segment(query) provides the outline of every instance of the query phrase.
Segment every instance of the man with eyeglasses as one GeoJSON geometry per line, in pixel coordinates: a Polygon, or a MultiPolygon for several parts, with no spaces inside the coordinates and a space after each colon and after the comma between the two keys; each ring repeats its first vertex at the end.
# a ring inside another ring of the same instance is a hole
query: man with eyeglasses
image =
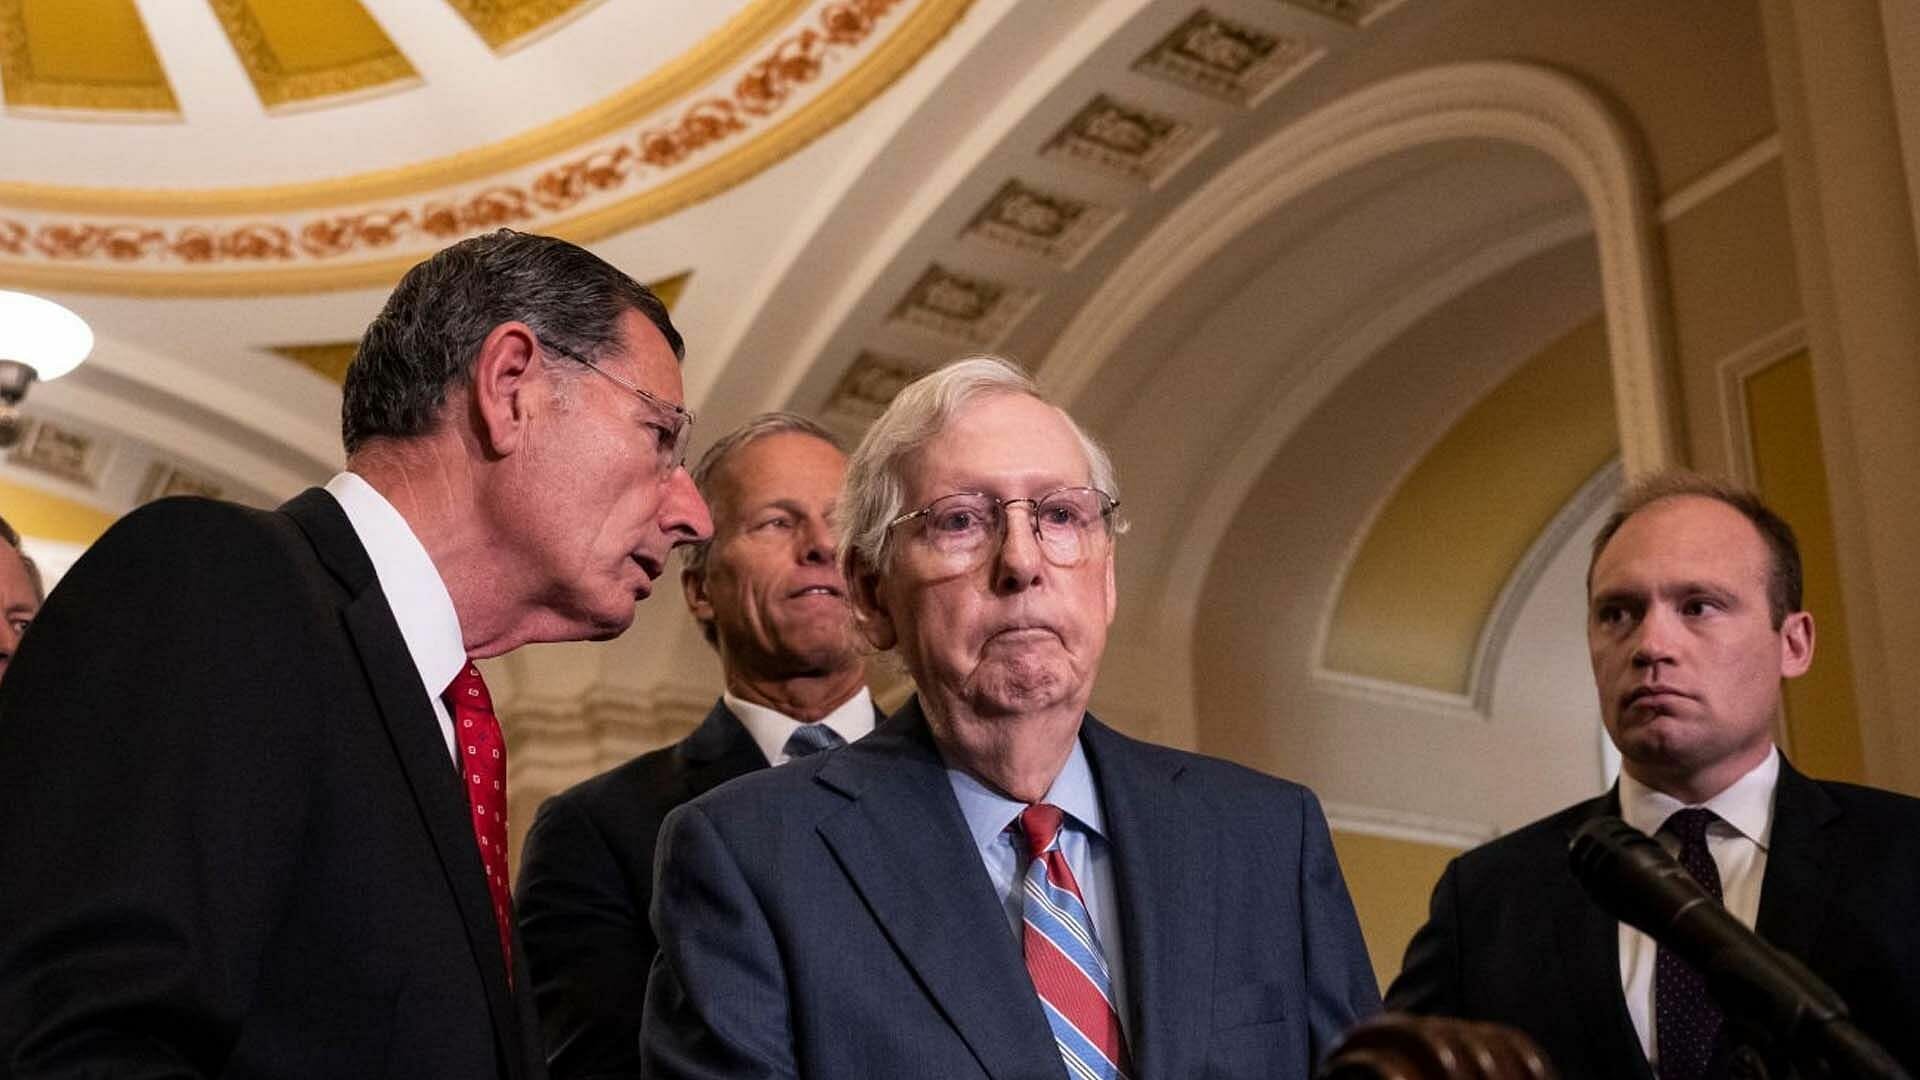
{"type": "Polygon", "coordinates": [[[505,740],[475,662],[530,642],[609,638],[626,629],[674,546],[708,536],[708,513],[681,465],[692,419],[681,404],[680,339],[658,298],[628,276],[572,243],[503,231],[454,244],[409,271],[367,330],[344,385],[345,471],[271,512],[200,499],[164,499],[127,516],[77,563],[39,616],[0,692],[0,1054],[7,1075],[210,1075],[304,1077],[544,1077],[546,1068],[506,886],[505,740]]]}
{"type": "Polygon", "coordinates": [[[689,547],[681,581],[689,609],[719,657],[725,690],[705,719],[689,736],[571,787],[544,802],[526,837],[516,901],[554,1080],[634,1076],[639,1072],[638,1041],[646,982],[656,949],[648,912],[658,828],[671,809],[737,776],[801,759],[863,737],[882,719],[867,688],[866,650],[856,633],[835,552],[834,510],[848,459],[836,435],[802,416],[780,412],[760,415],[712,444],[691,473],[713,513],[713,539],[689,547]]]}
{"type": "Polygon", "coordinates": [[[1085,712],[1115,606],[1116,481],[1105,453],[1015,367],[981,356],[946,367],[904,389],[855,450],[843,494],[842,563],[867,640],[898,652],[920,693],[873,735],[824,759],[746,777],[679,808],[662,826],[653,917],[660,941],[641,1038],[642,1075],[660,1080],[731,1077],[1100,1078],[1305,1077],[1351,1022],[1378,1008],[1377,989],[1320,809],[1307,789],[1220,761],[1138,742],[1109,729],[1085,712]]]}

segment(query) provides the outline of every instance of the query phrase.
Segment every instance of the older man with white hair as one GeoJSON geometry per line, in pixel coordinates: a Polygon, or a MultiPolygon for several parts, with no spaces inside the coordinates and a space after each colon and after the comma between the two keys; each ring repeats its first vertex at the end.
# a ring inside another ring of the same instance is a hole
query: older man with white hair
{"type": "Polygon", "coordinates": [[[1115,608],[1116,480],[1105,452],[1013,366],[977,356],[925,377],[903,391],[853,454],[843,495],[843,562],[861,629],[875,647],[897,649],[920,693],[868,739],[798,765],[744,778],[681,807],[663,825],[653,915],[662,950],[651,979],[642,1038],[643,1075],[674,1080],[727,1077],[1105,1078],[1304,1077],[1350,1023],[1378,1007],[1377,990],[1320,809],[1308,790],[1225,762],[1134,741],[1085,712],[1115,608]]]}

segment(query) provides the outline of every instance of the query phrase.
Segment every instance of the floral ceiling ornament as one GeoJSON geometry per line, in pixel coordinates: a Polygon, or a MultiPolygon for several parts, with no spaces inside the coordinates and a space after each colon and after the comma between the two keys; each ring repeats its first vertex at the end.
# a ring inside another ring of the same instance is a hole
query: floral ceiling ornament
{"type": "MultiPolygon", "coordinates": [[[[634,198],[768,136],[755,128],[788,128],[795,111],[821,104],[841,88],[824,77],[835,71],[845,83],[882,58],[889,68],[852,91],[866,96],[850,104],[834,101],[829,120],[803,128],[792,145],[766,157],[758,169],[778,160],[846,117],[908,67],[957,20],[972,0],[832,0],[817,5],[735,74],[676,106],[668,117],[647,120],[614,139],[537,165],[402,204],[203,220],[63,220],[28,210],[0,207],[0,281],[34,267],[137,268],[148,273],[274,267],[298,268],[428,251],[460,237],[501,226],[536,228],[592,239],[564,215],[577,212],[598,213],[622,198],[634,198]],[[892,38],[908,40],[909,55],[886,55],[892,38]]],[[[669,209],[711,196],[748,177],[749,171],[682,198],[669,209]]],[[[603,227],[595,235],[647,219],[643,217],[603,227]]],[[[61,279],[74,288],[89,288],[88,278],[61,279]]]]}

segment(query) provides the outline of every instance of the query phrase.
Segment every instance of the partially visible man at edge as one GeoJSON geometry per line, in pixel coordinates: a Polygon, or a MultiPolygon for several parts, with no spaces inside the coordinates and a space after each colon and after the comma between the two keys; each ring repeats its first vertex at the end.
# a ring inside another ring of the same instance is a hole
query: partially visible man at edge
{"type": "Polygon", "coordinates": [[[0,518],[0,571],[0,680],[4,674],[24,635],[44,600],[44,589],[38,568],[22,547],[19,534],[4,518],[0,518]]]}
{"type": "Polygon", "coordinates": [[[694,481],[713,512],[712,541],[688,547],[682,582],[687,605],[718,654],[726,689],[699,728],[678,743],[640,756],[555,796],[542,806],[527,836],[517,888],[517,907],[554,1080],[637,1076],[638,1044],[646,981],[657,947],[648,918],[655,847],[660,822],[672,808],[730,779],[862,737],[881,719],[867,689],[864,647],[857,639],[835,553],[832,519],[847,459],[836,437],[810,420],[785,412],[758,416],[710,447],[693,470],[694,481]]]}
{"type": "Polygon", "coordinates": [[[1303,1080],[1351,1022],[1379,1005],[1372,973],[1320,808],[1308,790],[1225,762],[1134,741],[1085,712],[1115,608],[1116,481],[1107,455],[1013,366],[979,356],[950,365],[905,388],[866,435],[847,467],[841,559],[863,633],[876,648],[897,648],[920,693],[871,736],[829,755],[741,778],[675,810],[662,827],[653,912],[662,948],[650,981],[642,1038],[643,1076],[655,1079],[912,1077],[921,1080],[1080,1076],[1183,1080],[1198,1076],[1303,1080]]]}
{"type": "Polygon", "coordinates": [[[562,241],[503,230],[452,245],[410,270],[367,330],[344,384],[345,471],[271,512],[200,499],[164,499],[126,516],[80,558],[38,620],[0,695],[0,1073],[18,1077],[94,1075],[541,1078],[546,1069],[506,890],[505,747],[475,660],[531,642],[610,638],[627,628],[676,545],[706,538],[711,522],[681,462],[692,416],[681,406],[680,338],[654,294],[590,252],[562,241]]]}
{"type": "Polygon", "coordinates": [[[1603,721],[1623,760],[1617,788],[1469,852],[1450,863],[1432,895],[1430,920],[1415,936],[1387,1000],[1391,1008],[1504,1022],[1533,1035],[1567,1080],[1726,1077],[1743,1041],[1709,998],[1699,974],[1637,930],[1615,921],[1584,894],[1568,867],[1571,835],[1592,818],[1613,813],[1662,842],[1736,918],[1803,962],[1847,1000],[1859,1024],[1913,1070],[1920,1071],[1920,933],[1913,913],[1920,894],[1920,800],[1856,785],[1807,779],[1788,763],[1773,743],[1784,680],[1802,675],[1812,665],[1815,626],[1802,605],[1802,562],[1792,529],[1753,494],[1694,474],[1669,472],[1631,486],[1595,540],[1588,576],[1588,640],[1603,721]]]}

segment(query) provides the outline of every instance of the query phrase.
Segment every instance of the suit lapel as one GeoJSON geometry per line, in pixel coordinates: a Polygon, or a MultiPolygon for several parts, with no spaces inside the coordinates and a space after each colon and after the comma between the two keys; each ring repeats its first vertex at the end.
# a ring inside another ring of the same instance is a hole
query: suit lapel
{"type": "Polygon", "coordinates": [[[324,564],[341,580],[352,597],[342,613],[383,724],[437,854],[441,869],[462,917],[474,961],[481,972],[500,1056],[512,1078],[524,1074],[519,1019],[510,995],[491,904],[468,815],[466,795],[391,610],[364,549],[336,501],[322,490],[312,489],[282,507],[306,533],[324,564]]]}
{"type": "MultiPolygon", "coordinates": [[[[1633,1076],[1653,1080],[1627,1007],[1620,981],[1619,924],[1580,888],[1563,856],[1548,871],[1548,887],[1554,892],[1553,915],[1567,1005],[1579,1017],[1588,1034],[1591,1062],[1633,1062],[1633,1076]]],[[[1569,819],[1561,839],[1563,851],[1578,828],[1597,816],[1619,813],[1617,790],[1590,802],[1569,819]]]]}
{"type": "Polygon", "coordinates": [[[1794,770],[1783,756],[1776,788],[1773,820],[1755,930],[1768,942],[1802,959],[1809,956],[1830,899],[1834,876],[1831,865],[1833,845],[1821,842],[1821,833],[1840,812],[1820,785],[1794,770]]]}
{"type": "Polygon", "coordinates": [[[675,754],[681,766],[678,772],[685,789],[685,797],[677,801],[688,801],[729,780],[767,766],[765,756],[746,728],[722,701],[717,701],[703,722],[679,744],[675,754]]]}
{"type": "Polygon", "coordinates": [[[1033,1076],[1038,1063],[1058,1062],[1058,1054],[1022,959],[956,801],[916,700],[874,734],[830,755],[818,774],[818,780],[852,799],[851,805],[819,826],[820,834],[896,949],[990,1076],[1002,1080],[1033,1076]]]}
{"type": "Polygon", "coordinates": [[[1168,765],[1141,753],[1137,745],[1088,716],[1081,735],[1101,799],[1112,854],[1123,941],[1119,943],[1129,987],[1130,1046],[1138,1077],[1148,1080],[1172,1080],[1200,1074],[1205,1059],[1209,1016],[1192,1002],[1195,993],[1207,993],[1212,983],[1217,875],[1213,874],[1219,830],[1211,824],[1205,805],[1178,786],[1184,764],[1168,765]]]}

